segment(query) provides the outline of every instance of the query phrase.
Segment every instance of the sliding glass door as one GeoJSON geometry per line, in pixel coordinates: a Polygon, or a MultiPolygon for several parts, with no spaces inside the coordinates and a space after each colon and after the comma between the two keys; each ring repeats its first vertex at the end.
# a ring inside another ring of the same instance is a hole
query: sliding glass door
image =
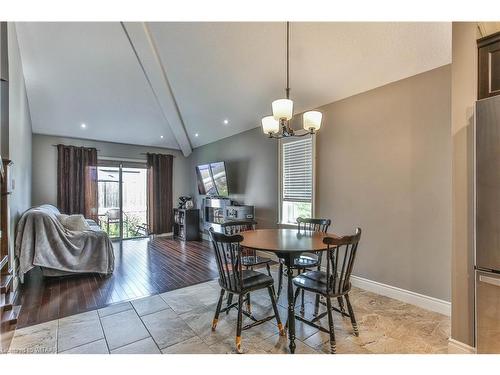
{"type": "Polygon", "coordinates": [[[138,165],[131,166],[120,162],[106,162],[101,164],[98,168],[98,192],[99,204],[98,209],[99,219],[99,223],[102,229],[106,231],[111,238],[116,239],[124,239],[142,237],[147,234],[147,189],[146,166],[138,165]]]}
{"type": "Polygon", "coordinates": [[[145,235],[144,230],[147,220],[147,187],[146,168],[122,168],[122,201],[123,223],[123,238],[131,238],[143,236],[145,235]]]}

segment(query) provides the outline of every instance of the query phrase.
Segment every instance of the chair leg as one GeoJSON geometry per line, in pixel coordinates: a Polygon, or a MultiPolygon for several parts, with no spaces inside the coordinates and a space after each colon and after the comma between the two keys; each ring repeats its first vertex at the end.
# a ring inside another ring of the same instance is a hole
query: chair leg
{"type": "Polygon", "coordinates": [[[247,306],[247,311],[250,315],[251,313],[251,306],[250,293],[248,293],[247,296],[246,304],[247,306]]]}
{"type": "Polygon", "coordinates": [[[212,331],[215,331],[218,321],[220,311],[222,306],[223,298],[225,291],[224,289],[221,289],[220,295],[217,306],[214,318],[212,324],[212,331]]]}
{"type": "Polygon", "coordinates": [[[286,332],[283,327],[279,314],[275,296],[274,291],[270,286],[268,290],[271,301],[275,316],[279,331],[280,336],[285,336],[286,332]]]}
{"type": "Polygon", "coordinates": [[[241,344],[242,321],[242,314],[243,308],[244,296],[245,295],[241,294],[238,297],[238,315],[237,322],[236,343],[236,351],[241,354],[242,353],[241,344]]]}
{"type": "Polygon", "coordinates": [[[266,267],[268,275],[272,277],[270,269],[269,263],[266,263],[266,267]]]}
{"type": "Polygon", "coordinates": [[[281,261],[279,265],[279,270],[278,275],[279,277],[278,282],[278,287],[277,298],[278,300],[282,289],[283,283],[283,264],[281,261]]]}
{"type": "Polygon", "coordinates": [[[295,292],[294,299],[294,305],[295,307],[296,303],[298,297],[301,290],[300,288],[297,288],[295,292]]]}
{"type": "Polygon", "coordinates": [[[320,295],[318,294],[316,294],[315,301],[314,316],[317,316],[319,312],[320,299],[320,295]]]}
{"type": "MultiPolygon", "coordinates": [[[[232,303],[233,298],[233,294],[231,293],[228,294],[227,303],[227,307],[229,307],[232,303]]],[[[229,313],[229,309],[226,310],[226,315],[230,314],[229,313]]]]}
{"type": "Polygon", "coordinates": [[[327,296],[326,298],[327,306],[327,311],[329,327],[330,339],[330,346],[331,354],[335,354],[336,352],[336,345],[334,329],[334,325],[332,313],[331,299],[327,296]]]}
{"type": "Polygon", "coordinates": [[[337,298],[339,304],[339,307],[342,313],[345,313],[345,309],[343,301],[342,296],[338,297],[337,298]]]}
{"type": "Polygon", "coordinates": [[[357,324],[352,306],[350,302],[348,294],[347,294],[344,296],[346,300],[347,306],[349,313],[355,336],[359,336],[359,333],[357,324]]]}
{"type": "MultiPolygon", "coordinates": [[[[266,263],[266,267],[268,275],[271,277],[272,277],[272,276],[271,272],[269,263],[270,262],[266,263]]],[[[274,282],[273,282],[272,286],[271,286],[273,294],[274,294],[275,298],[277,298],[276,292],[274,284],[274,282]]]]}
{"type": "Polygon", "coordinates": [[[304,295],[304,291],[302,288],[301,295],[301,303],[300,314],[303,316],[305,314],[305,310],[304,295]]]}

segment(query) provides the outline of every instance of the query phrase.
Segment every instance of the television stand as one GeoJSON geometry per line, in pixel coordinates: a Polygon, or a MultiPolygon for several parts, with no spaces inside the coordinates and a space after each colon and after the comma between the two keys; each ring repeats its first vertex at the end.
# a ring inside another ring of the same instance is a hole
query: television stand
{"type": "Polygon", "coordinates": [[[208,232],[212,227],[215,232],[222,233],[222,224],[230,222],[245,220],[254,220],[254,206],[244,205],[240,205],[237,203],[226,197],[220,197],[208,196],[203,199],[202,209],[203,221],[203,229],[208,232]]]}

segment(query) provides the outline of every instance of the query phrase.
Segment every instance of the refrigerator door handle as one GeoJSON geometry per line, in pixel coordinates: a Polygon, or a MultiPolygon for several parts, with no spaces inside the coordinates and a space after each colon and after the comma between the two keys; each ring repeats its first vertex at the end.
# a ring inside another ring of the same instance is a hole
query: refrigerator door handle
{"type": "Polygon", "coordinates": [[[500,288],[500,279],[482,275],[479,276],[479,281],[482,282],[497,286],[499,286],[500,288]]]}

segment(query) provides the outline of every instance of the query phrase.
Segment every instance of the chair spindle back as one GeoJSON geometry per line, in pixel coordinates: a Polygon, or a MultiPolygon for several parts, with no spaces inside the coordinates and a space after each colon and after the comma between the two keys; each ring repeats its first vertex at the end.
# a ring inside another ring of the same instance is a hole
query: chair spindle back
{"type": "Polygon", "coordinates": [[[350,289],[350,279],[359,242],[361,235],[361,229],[357,228],[355,234],[350,236],[344,236],[340,238],[325,237],[322,242],[328,245],[327,254],[327,291],[329,295],[342,294],[346,292],[350,289]]]}
{"type": "Polygon", "coordinates": [[[242,278],[241,248],[240,243],[244,238],[240,235],[234,235],[228,236],[224,234],[214,232],[212,227],[209,232],[215,253],[219,274],[219,281],[222,287],[231,291],[240,291],[243,285],[242,278]]]}
{"type": "Polygon", "coordinates": [[[234,222],[229,222],[221,225],[226,235],[232,235],[240,233],[245,231],[254,230],[255,228],[256,222],[252,221],[232,221],[234,222]]]}
{"type": "Polygon", "coordinates": [[[298,230],[300,233],[301,231],[308,232],[318,232],[327,233],[328,229],[331,224],[331,220],[329,219],[306,218],[299,217],[297,218],[298,230]]]}

